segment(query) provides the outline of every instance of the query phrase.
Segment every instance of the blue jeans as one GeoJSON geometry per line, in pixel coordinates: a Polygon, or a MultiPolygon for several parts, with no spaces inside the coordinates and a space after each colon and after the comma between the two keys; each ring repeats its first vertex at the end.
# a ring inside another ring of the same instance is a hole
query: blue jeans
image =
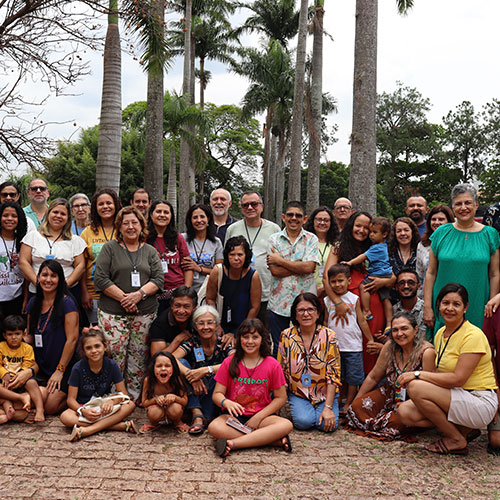
{"type": "MultiPolygon", "coordinates": [[[[324,421],[320,425],[318,424],[320,416],[323,410],[325,402],[323,402],[315,406],[309,401],[290,392],[288,392],[288,397],[293,425],[300,430],[305,430],[313,428],[313,427],[324,432],[324,421]]],[[[338,405],[339,393],[337,392],[332,406],[335,417],[335,427],[331,432],[337,429],[339,418],[339,410],[338,405]]]]}
{"type": "MultiPolygon", "coordinates": [[[[213,393],[216,383],[214,376],[206,376],[202,380],[207,389],[207,394],[203,393],[199,395],[195,394],[190,383],[186,380],[185,380],[188,390],[188,403],[186,407],[188,409],[200,409],[205,419],[211,420],[217,416],[220,412],[219,407],[213,403],[212,398],[213,393]]],[[[182,358],[177,361],[181,363],[187,368],[191,370],[191,366],[189,362],[183,358],[182,358]]]]}
{"type": "Polygon", "coordinates": [[[272,354],[275,359],[277,356],[278,348],[282,331],[289,328],[290,322],[290,317],[281,316],[269,310],[268,309],[268,314],[269,328],[271,335],[273,343],[273,349],[272,354]]]}

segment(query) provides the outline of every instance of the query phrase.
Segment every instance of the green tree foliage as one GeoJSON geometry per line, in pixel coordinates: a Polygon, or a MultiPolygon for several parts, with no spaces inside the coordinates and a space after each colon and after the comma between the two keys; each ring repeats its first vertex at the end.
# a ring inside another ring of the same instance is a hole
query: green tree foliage
{"type": "Polygon", "coordinates": [[[484,134],[487,144],[488,165],[486,170],[480,174],[479,178],[482,182],[482,186],[480,190],[480,201],[488,205],[494,203],[500,199],[500,99],[494,99],[485,105],[481,114],[484,125],[484,134]]]}

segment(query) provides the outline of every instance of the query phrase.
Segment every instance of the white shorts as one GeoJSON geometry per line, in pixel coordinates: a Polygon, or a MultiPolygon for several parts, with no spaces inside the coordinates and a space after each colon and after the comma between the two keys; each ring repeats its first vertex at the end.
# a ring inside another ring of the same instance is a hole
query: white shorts
{"type": "Polygon", "coordinates": [[[498,409],[498,401],[496,391],[491,390],[475,391],[468,391],[461,388],[451,388],[451,400],[448,415],[448,420],[452,423],[473,429],[477,429],[486,428],[493,419],[498,409]]]}

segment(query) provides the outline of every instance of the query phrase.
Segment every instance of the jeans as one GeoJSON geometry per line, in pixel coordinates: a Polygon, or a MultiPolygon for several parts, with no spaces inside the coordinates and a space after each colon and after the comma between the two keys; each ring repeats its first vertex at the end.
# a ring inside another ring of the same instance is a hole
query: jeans
{"type": "MultiPolygon", "coordinates": [[[[324,431],[324,421],[320,425],[318,424],[320,416],[323,410],[325,402],[323,402],[315,406],[309,401],[290,392],[288,392],[288,397],[293,425],[300,430],[306,430],[314,427],[319,430],[324,431]]],[[[339,393],[337,392],[332,405],[335,418],[335,427],[332,431],[337,430],[339,418],[339,410],[338,405],[339,393]]]]}
{"type": "Polygon", "coordinates": [[[273,347],[272,354],[275,359],[277,356],[278,348],[282,331],[290,327],[290,317],[281,316],[269,310],[268,309],[268,314],[269,328],[271,335],[273,343],[273,347]]]}
{"type": "MultiPolygon", "coordinates": [[[[202,380],[207,389],[207,394],[203,393],[199,395],[195,394],[190,383],[186,379],[185,381],[188,388],[188,403],[186,407],[188,409],[192,409],[196,408],[201,410],[205,419],[211,420],[219,414],[220,410],[218,406],[213,402],[212,397],[216,382],[214,376],[205,376],[202,380]]],[[[189,362],[183,358],[182,358],[177,361],[181,363],[187,368],[190,369],[192,368],[189,362]]]]}

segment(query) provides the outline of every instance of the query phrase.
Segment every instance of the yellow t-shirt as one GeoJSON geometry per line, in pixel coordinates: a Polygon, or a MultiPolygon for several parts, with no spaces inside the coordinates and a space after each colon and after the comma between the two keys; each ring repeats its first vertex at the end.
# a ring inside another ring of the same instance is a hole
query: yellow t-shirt
{"type": "Polygon", "coordinates": [[[5,341],[1,341],[0,344],[0,378],[2,378],[8,373],[15,374],[22,370],[33,367],[35,363],[34,352],[32,346],[24,342],[23,341],[18,349],[11,349],[5,341]]]}
{"type": "Polygon", "coordinates": [[[94,300],[98,300],[100,298],[100,294],[96,292],[93,284],[95,268],[95,263],[102,248],[106,242],[116,238],[115,233],[108,230],[105,233],[102,227],[100,225],[96,234],[89,225],[88,226],[80,235],[87,245],[87,248],[85,252],[86,264],[87,287],[89,294],[94,300]]]}
{"type": "Polygon", "coordinates": [[[434,340],[434,344],[436,349],[436,364],[444,348],[444,352],[437,367],[437,371],[441,373],[447,373],[454,372],[456,365],[461,354],[471,353],[482,354],[478,364],[462,388],[468,390],[477,390],[496,389],[497,387],[493,370],[491,355],[491,350],[487,338],[481,329],[473,325],[468,321],[465,321],[461,328],[450,337],[446,346],[447,339],[443,338],[445,327],[439,329],[434,340]]]}

